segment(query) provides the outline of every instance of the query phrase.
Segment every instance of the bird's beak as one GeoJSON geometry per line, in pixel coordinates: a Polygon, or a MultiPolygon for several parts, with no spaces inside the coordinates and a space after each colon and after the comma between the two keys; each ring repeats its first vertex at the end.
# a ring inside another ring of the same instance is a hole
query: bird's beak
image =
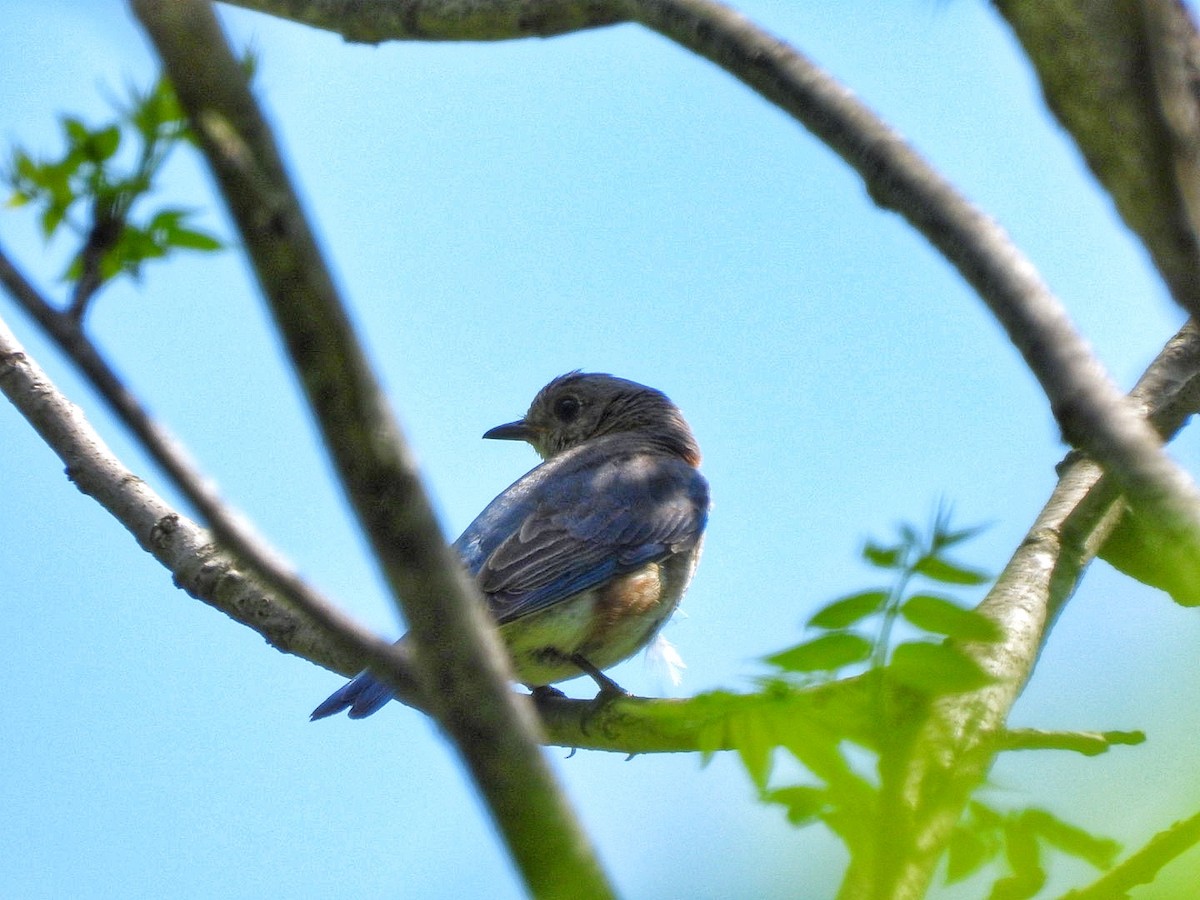
{"type": "Polygon", "coordinates": [[[531,442],[534,436],[534,431],[523,419],[493,427],[482,435],[483,439],[510,440],[531,442]]]}

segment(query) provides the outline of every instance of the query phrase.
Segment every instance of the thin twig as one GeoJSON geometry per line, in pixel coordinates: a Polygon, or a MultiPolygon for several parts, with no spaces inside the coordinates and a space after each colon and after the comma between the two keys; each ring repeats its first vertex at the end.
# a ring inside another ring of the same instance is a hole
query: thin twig
{"type": "Polygon", "coordinates": [[[1144,847],[1087,887],[1064,894],[1060,900],[1113,900],[1127,897],[1130,890],[1141,884],[1147,884],[1154,880],[1161,869],[1200,842],[1200,813],[1176,823],[1150,840],[1144,847]]]}
{"type": "Polygon", "coordinates": [[[1089,732],[1067,731],[1049,731],[1038,729],[1013,729],[1004,731],[999,744],[1001,750],[1068,750],[1088,756],[1095,756],[1108,752],[1113,746],[1142,744],[1146,738],[1142,731],[1127,732],[1123,731],[1089,732]]]}

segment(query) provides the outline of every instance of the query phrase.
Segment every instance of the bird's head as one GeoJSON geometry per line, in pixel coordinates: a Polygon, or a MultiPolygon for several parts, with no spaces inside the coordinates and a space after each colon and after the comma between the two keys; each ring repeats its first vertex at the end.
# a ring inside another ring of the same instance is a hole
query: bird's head
{"type": "Polygon", "coordinates": [[[648,444],[675,453],[694,466],[700,463],[700,450],[679,409],[662,392],[631,381],[606,374],[572,372],[554,379],[539,391],[523,418],[491,429],[482,436],[487,439],[528,441],[544,460],[594,438],[619,433],[638,433],[648,444]]]}

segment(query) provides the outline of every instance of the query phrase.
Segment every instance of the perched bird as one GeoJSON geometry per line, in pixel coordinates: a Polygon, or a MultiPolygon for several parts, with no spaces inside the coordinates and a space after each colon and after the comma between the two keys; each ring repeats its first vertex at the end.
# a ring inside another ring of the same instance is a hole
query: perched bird
{"type": "MultiPolygon", "coordinates": [[[[700,554],[709,505],[708,484],[698,470],[700,450],[679,409],[660,391],[610,375],[573,372],[556,378],[540,390],[523,418],[491,429],[483,438],[528,441],[544,461],[496,497],[453,544],[485,599],[512,658],[517,679],[536,691],[586,673],[596,680],[603,694],[621,690],[600,671],[628,658],[651,641],[676,608],[691,579],[700,554]]],[[[392,698],[391,690],[365,671],[338,690],[311,714],[314,720],[348,709],[351,719],[371,715],[392,698]]]]}

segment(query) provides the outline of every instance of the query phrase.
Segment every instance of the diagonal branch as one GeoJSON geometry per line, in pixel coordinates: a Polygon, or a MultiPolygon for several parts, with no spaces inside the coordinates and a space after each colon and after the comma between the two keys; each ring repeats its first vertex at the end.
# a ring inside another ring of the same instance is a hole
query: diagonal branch
{"type": "Polygon", "coordinates": [[[539,749],[537,717],[508,690],[506,657],[477,592],[444,540],[411,456],[363,351],[287,175],[272,134],[250,92],[246,74],[229,47],[209,3],[199,0],[133,0],[131,5],[158,52],[229,208],[341,481],[394,595],[402,606],[415,643],[418,672],[438,720],[454,740],[530,889],[537,895],[562,895],[568,884],[576,896],[611,896],[605,877],[539,749]]]}
{"type": "MultiPolygon", "coordinates": [[[[411,665],[396,669],[396,662],[405,656],[349,618],[298,575],[292,566],[251,527],[250,523],[222,500],[182,445],[148,413],[87,336],[73,304],[65,313],[55,308],[14,265],[0,247],[0,282],[12,297],[60,347],[149,454],[210,525],[219,543],[237,558],[238,563],[305,618],[327,631],[329,648],[335,659],[350,658],[357,660],[355,671],[367,665],[381,668],[381,676],[413,704],[420,702],[411,665]]],[[[44,381],[44,376],[31,373],[27,378],[44,381]]]]}
{"type": "Polygon", "coordinates": [[[1200,843],[1200,813],[1178,822],[1156,835],[1141,849],[1085,888],[1071,891],[1062,896],[1061,900],[1105,900],[1127,897],[1129,891],[1140,885],[1152,882],[1162,868],[1200,843]]]}
{"type": "Polygon", "coordinates": [[[1200,579],[1200,496],[1190,476],[1162,452],[1161,441],[1136,407],[1119,393],[1074,327],[1062,305],[997,223],[976,208],[852,93],[794,49],[715,0],[628,0],[637,20],[721,66],[800,121],[859,172],[876,203],[899,212],[953,264],[988,305],[1041,384],[1066,439],[1095,458],[1116,477],[1134,506],[1160,527],[1163,542],[1183,549],[1178,560],[1200,579]]]}
{"type": "MultiPolygon", "coordinates": [[[[246,576],[214,543],[210,535],[174,510],[143,481],[121,464],[75,406],[67,400],[23,349],[5,323],[0,320],[0,389],[63,461],[69,478],[84,492],[95,499],[136,537],[140,545],[171,571],[181,588],[256,630],[280,650],[309,658],[327,667],[344,672],[356,671],[370,658],[385,672],[406,664],[403,655],[395,651],[391,644],[353,624],[335,620],[335,626],[278,601],[252,578],[246,576]]],[[[404,694],[415,698],[412,688],[404,694]]]]}
{"type": "MultiPolygon", "coordinates": [[[[1060,468],[1060,480],[1039,516],[978,610],[997,623],[1006,637],[1002,642],[963,646],[996,682],[973,694],[941,698],[908,744],[898,748],[884,769],[885,820],[893,825],[881,850],[891,864],[879,867],[874,860],[852,860],[840,897],[912,897],[923,893],[971,792],[984,779],[998,749],[1004,749],[1008,736],[1003,723],[1033,670],[1050,628],[1121,515],[1123,506],[1114,481],[1095,463],[1080,454],[1071,454],[1060,468]]],[[[1153,361],[1129,398],[1149,411],[1149,418],[1165,439],[1171,437],[1200,405],[1200,329],[1190,320],[1153,361]]]]}
{"type": "Polygon", "coordinates": [[[1036,72],[1048,107],[1074,141],[1088,166],[1112,200],[1121,218],[1146,248],[1175,301],[1194,316],[1200,313],[1200,242],[1197,238],[1197,163],[1195,82],[1200,60],[1196,30],[1180,0],[1099,3],[1086,0],[993,0],[993,5],[1009,24],[1036,72]]]}

